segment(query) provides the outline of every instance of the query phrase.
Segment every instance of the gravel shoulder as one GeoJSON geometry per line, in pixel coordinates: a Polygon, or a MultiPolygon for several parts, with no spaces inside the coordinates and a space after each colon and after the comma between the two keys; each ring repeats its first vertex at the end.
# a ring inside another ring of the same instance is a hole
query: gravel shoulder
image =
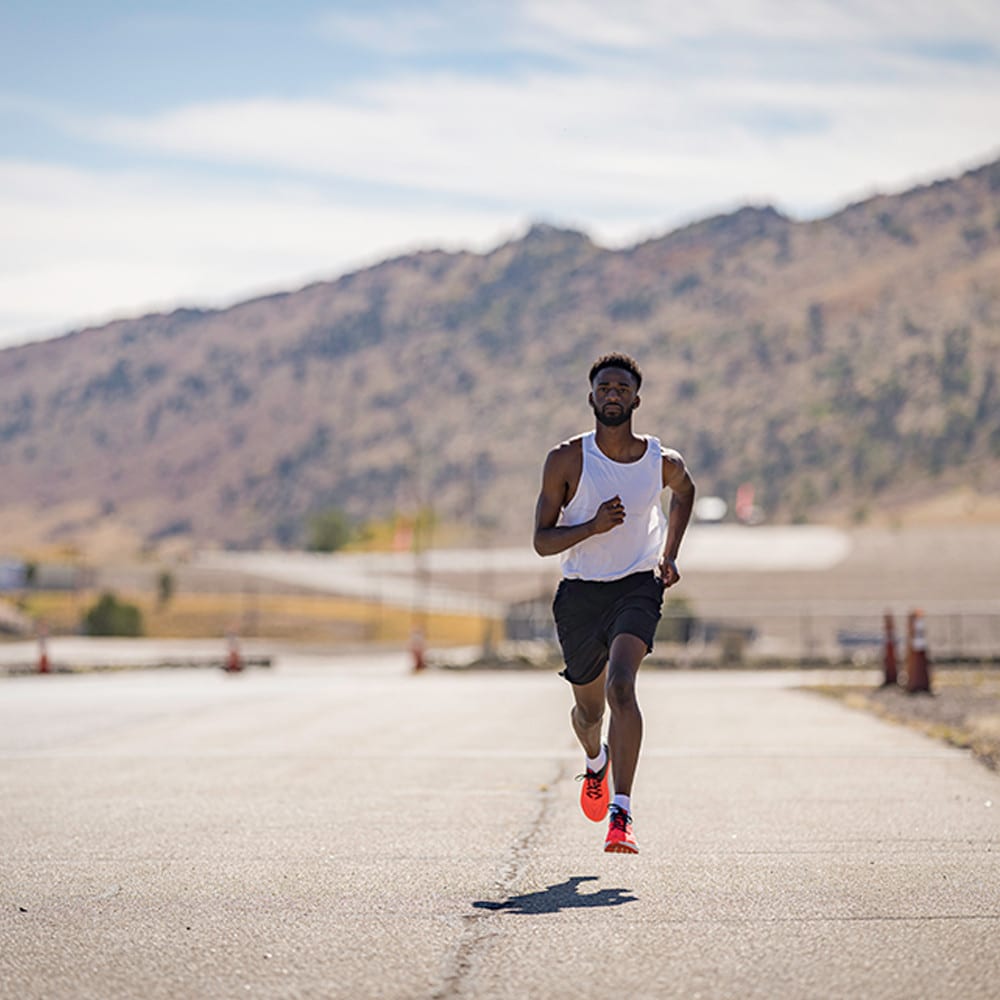
{"type": "Polygon", "coordinates": [[[932,694],[910,694],[901,686],[872,688],[857,686],[816,686],[809,689],[841,700],[850,707],[868,711],[885,719],[917,729],[932,737],[962,748],[970,749],[977,758],[993,770],[1000,770],[1000,669],[992,667],[979,669],[952,669],[935,671],[932,676],[932,694]]]}

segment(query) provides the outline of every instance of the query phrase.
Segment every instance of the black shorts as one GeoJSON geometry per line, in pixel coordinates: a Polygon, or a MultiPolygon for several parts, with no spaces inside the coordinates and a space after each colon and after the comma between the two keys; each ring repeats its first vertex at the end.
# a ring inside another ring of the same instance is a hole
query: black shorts
{"type": "Polygon", "coordinates": [[[599,676],[607,661],[611,643],[616,636],[623,633],[636,636],[645,642],[648,652],[652,651],[655,632],[660,619],[663,599],[663,584],[651,570],[630,575],[621,579],[607,582],[572,579],[563,579],[558,586],[552,606],[559,640],[566,666],[561,675],[574,684],[581,685],[591,682],[599,676]]]}

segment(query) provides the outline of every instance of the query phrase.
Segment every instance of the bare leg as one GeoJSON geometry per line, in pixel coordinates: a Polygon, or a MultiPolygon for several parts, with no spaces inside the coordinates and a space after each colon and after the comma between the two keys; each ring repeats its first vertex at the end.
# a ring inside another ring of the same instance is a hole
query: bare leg
{"type": "Polygon", "coordinates": [[[575,701],[571,711],[571,720],[574,731],[588,757],[595,758],[601,753],[601,731],[605,705],[606,669],[593,681],[584,685],[572,685],[575,701]]]}
{"type": "Polygon", "coordinates": [[[609,744],[615,794],[630,795],[642,740],[643,722],[635,691],[636,674],[647,649],[645,642],[636,636],[621,633],[612,641],[606,679],[606,696],[611,715],[609,731],[609,744]]]}

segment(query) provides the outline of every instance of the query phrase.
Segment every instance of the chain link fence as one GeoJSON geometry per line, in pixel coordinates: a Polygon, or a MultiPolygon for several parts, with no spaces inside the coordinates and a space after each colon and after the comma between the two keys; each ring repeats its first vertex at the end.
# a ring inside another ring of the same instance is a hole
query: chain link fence
{"type": "MultiPolygon", "coordinates": [[[[716,604],[694,607],[685,601],[667,600],[657,636],[653,659],[683,666],[712,665],[829,664],[882,665],[886,647],[885,615],[892,615],[897,658],[901,663],[906,651],[908,615],[918,609],[923,612],[929,657],[935,663],[1000,662],[1000,601],[926,606],[902,602],[887,607],[825,602],[716,604]]],[[[555,643],[550,596],[510,605],[505,622],[507,640],[555,643]]]]}

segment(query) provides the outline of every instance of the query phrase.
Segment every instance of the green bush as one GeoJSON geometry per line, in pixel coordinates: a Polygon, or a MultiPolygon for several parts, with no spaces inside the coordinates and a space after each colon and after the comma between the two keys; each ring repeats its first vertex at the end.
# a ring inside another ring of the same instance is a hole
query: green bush
{"type": "Polygon", "coordinates": [[[144,635],[142,615],[140,609],[136,606],[120,600],[111,592],[104,592],[97,601],[86,613],[83,620],[83,627],[86,634],[92,636],[121,636],[132,637],[144,635]]]}
{"type": "Polygon", "coordinates": [[[344,547],[353,537],[355,532],[353,523],[347,514],[338,508],[330,508],[310,518],[308,549],[320,552],[334,552],[344,547]]]}

